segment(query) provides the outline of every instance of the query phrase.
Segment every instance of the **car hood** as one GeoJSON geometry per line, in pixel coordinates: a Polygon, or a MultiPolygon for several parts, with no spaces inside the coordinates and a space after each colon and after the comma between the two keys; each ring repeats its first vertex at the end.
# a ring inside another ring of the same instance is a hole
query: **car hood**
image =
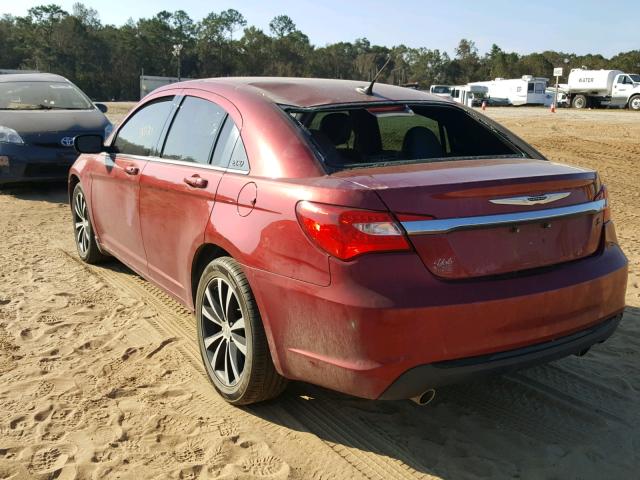
{"type": "Polygon", "coordinates": [[[75,132],[88,131],[102,131],[109,123],[108,119],[98,110],[26,110],[14,111],[0,110],[0,125],[14,129],[21,135],[26,134],[26,135],[47,132],[64,132],[71,131],[75,132]]]}

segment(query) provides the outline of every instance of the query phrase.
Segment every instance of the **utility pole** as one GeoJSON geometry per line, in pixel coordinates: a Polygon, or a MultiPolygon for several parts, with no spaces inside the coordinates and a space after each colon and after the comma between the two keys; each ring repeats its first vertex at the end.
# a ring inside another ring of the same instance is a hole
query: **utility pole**
{"type": "MultiPolygon", "coordinates": [[[[559,77],[564,75],[562,67],[555,67],[553,73],[556,78],[555,93],[552,111],[554,111],[558,106],[559,81],[559,77]]],[[[569,62],[569,59],[565,58],[563,62],[566,66],[569,62]]]]}
{"type": "Polygon", "coordinates": [[[177,59],[177,73],[178,81],[180,81],[181,77],[181,52],[183,48],[183,44],[174,44],[173,46],[172,55],[176,57],[177,59]]]}
{"type": "Polygon", "coordinates": [[[551,111],[554,112],[557,107],[558,96],[559,88],[559,77],[563,75],[563,68],[561,67],[556,67],[558,68],[554,68],[554,70],[553,74],[556,78],[555,93],[554,99],[551,111]]]}

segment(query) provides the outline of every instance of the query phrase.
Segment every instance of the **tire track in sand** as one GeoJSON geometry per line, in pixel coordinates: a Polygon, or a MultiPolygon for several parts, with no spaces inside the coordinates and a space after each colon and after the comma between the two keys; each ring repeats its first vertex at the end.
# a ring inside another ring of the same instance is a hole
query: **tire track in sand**
{"type": "MultiPolygon", "coordinates": [[[[372,436],[370,429],[334,410],[324,409],[310,402],[304,402],[298,399],[285,398],[282,403],[248,407],[258,415],[264,413],[275,418],[285,419],[282,423],[294,429],[303,429],[317,436],[323,448],[329,448],[365,478],[375,480],[416,478],[420,479],[434,478],[418,471],[403,461],[375,453],[381,451],[388,452],[393,445],[388,438],[378,435],[372,436]]],[[[257,421],[257,417],[227,404],[214,393],[202,369],[200,355],[195,339],[196,331],[192,313],[159,289],[119,263],[114,262],[105,267],[95,267],[84,264],[72,254],[64,252],[68,257],[105,281],[120,289],[124,289],[142,299],[158,313],[157,317],[149,320],[155,328],[185,341],[175,346],[207,382],[198,383],[198,387],[206,385],[206,390],[199,387],[194,397],[201,405],[191,405],[187,408],[194,413],[203,407],[210,408],[213,401],[221,413],[236,417],[240,414],[242,421],[254,424],[262,430],[279,431],[289,429],[264,420],[257,421]]],[[[408,464],[421,465],[408,451],[400,451],[396,448],[397,457],[407,459],[408,464]]]]}

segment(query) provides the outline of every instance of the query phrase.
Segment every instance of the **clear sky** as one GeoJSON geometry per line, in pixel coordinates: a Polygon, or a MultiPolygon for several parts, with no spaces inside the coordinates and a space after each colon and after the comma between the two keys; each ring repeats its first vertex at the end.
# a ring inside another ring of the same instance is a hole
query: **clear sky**
{"type": "MultiPolygon", "coordinates": [[[[482,54],[496,42],[503,50],[526,53],[554,50],[579,54],[600,53],[608,57],[623,51],[640,49],[640,0],[618,0],[614,2],[603,0],[536,0],[532,1],[482,0],[435,1],[427,0],[216,0],[158,0],[154,1],[132,0],[84,0],[84,4],[97,10],[103,23],[120,25],[130,18],[150,17],[161,10],[184,10],[196,21],[211,12],[234,8],[242,13],[250,24],[268,31],[269,20],[279,14],[288,14],[300,29],[309,36],[312,43],[319,46],[339,41],[351,41],[360,37],[367,37],[372,43],[389,46],[403,44],[412,47],[436,48],[452,53],[459,39],[464,37],[475,41],[482,54]]],[[[31,6],[55,3],[70,11],[75,0],[0,0],[0,14],[24,15],[31,6]]]]}

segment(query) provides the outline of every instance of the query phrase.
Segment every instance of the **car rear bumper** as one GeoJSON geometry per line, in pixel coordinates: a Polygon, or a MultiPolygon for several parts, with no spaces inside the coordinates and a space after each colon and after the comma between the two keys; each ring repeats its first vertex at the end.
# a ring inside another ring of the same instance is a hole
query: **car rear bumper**
{"type": "Polygon", "coordinates": [[[396,400],[416,397],[428,389],[455,383],[459,383],[492,374],[502,374],[538,364],[545,363],[571,355],[585,353],[592,345],[603,342],[614,333],[622,317],[621,313],[588,329],[563,337],[546,342],[508,351],[468,358],[440,362],[414,367],[403,374],[390,385],[378,399],[385,400],[396,400]]]}
{"type": "MultiPolygon", "coordinates": [[[[513,352],[535,345],[544,344],[588,330],[620,314],[624,310],[627,275],[627,260],[615,240],[613,225],[607,225],[608,234],[597,254],[580,260],[517,275],[459,281],[446,281],[432,276],[415,253],[365,255],[352,262],[330,261],[331,286],[321,287],[246,267],[265,325],[276,367],[280,373],[289,378],[305,381],[364,398],[389,398],[389,387],[413,369],[432,370],[423,366],[480,358],[501,352],[513,352]]],[[[581,351],[600,339],[595,337],[586,337],[577,345],[581,351]]],[[[554,358],[575,352],[574,345],[567,345],[567,351],[554,349],[554,358]]],[[[467,374],[452,374],[452,381],[467,378],[467,374]]],[[[428,375],[425,382],[419,383],[420,387],[428,385],[428,375]]]]}
{"type": "Polygon", "coordinates": [[[67,178],[69,169],[77,157],[77,154],[73,148],[63,147],[58,148],[23,145],[2,144],[0,148],[0,156],[8,158],[9,166],[0,166],[0,185],[15,183],[51,181],[63,180],[67,178]]]}

